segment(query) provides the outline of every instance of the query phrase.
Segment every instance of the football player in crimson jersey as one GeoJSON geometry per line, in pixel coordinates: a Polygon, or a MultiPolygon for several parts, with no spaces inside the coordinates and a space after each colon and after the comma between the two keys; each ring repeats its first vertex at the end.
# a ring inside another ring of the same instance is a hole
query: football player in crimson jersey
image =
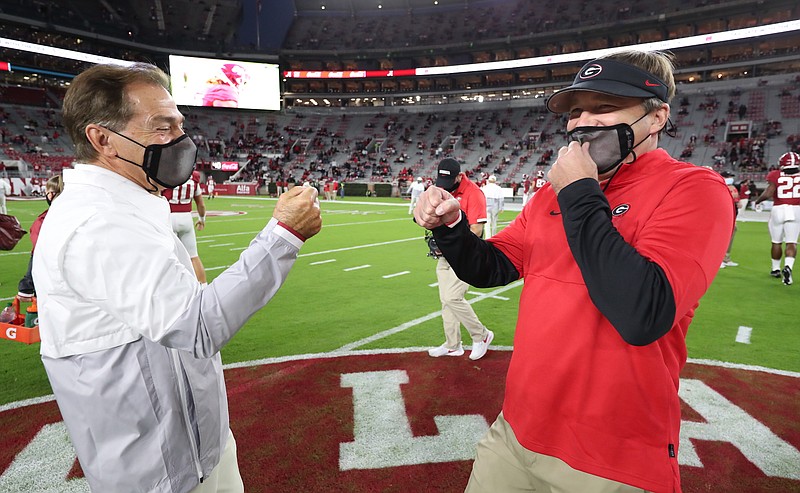
{"type": "Polygon", "coordinates": [[[533,182],[530,194],[531,197],[547,183],[547,182],[544,176],[544,171],[537,171],[536,180],[533,182]]]}
{"type": "Polygon", "coordinates": [[[770,214],[769,228],[772,244],[771,250],[772,266],[770,274],[774,277],[782,279],[785,285],[792,285],[792,271],[797,251],[797,242],[800,231],[800,154],[793,152],[788,152],[779,157],[779,168],[769,172],[767,176],[768,187],[764,191],[756,200],[756,205],[771,198],[775,201],[770,214]],[[783,269],[779,268],[783,254],[782,248],[782,243],[786,243],[783,269]]]}
{"type": "Polygon", "coordinates": [[[532,182],[527,174],[523,174],[523,191],[522,198],[523,206],[526,204],[532,195],[531,191],[532,187],[532,182]]]}
{"type": "Polygon", "coordinates": [[[198,254],[195,232],[195,227],[199,231],[203,230],[205,226],[206,207],[203,198],[202,192],[199,185],[200,179],[200,172],[194,171],[190,179],[182,185],[172,189],[166,189],[161,193],[168,201],[170,206],[172,229],[184,245],[189,253],[196,276],[201,284],[205,285],[207,281],[205,270],[198,254]],[[197,204],[198,220],[195,224],[192,217],[192,204],[193,200],[197,204]]]}

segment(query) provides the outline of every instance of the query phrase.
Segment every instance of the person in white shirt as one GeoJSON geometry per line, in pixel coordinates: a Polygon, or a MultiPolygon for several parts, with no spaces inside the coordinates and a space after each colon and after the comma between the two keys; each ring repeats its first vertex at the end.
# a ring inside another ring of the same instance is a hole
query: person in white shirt
{"type": "Polygon", "coordinates": [[[0,178],[0,213],[7,214],[6,196],[12,194],[12,189],[8,180],[4,178],[0,178]]]}
{"type": "Polygon", "coordinates": [[[209,173],[209,175],[206,182],[206,187],[209,201],[210,200],[214,198],[215,198],[215,181],[213,177],[209,173]]]}
{"type": "Polygon", "coordinates": [[[74,78],[62,104],[63,123],[75,145],[76,167],[64,171],[64,191],[50,209],[41,230],[33,260],[33,277],[37,288],[42,360],[66,427],[92,492],[142,491],[164,493],[244,492],[236,456],[236,444],[230,429],[226,391],[219,352],[252,315],[274,296],[289,272],[304,241],[321,230],[320,210],[314,206],[316,190],[299,187],[279,198],[272,217],[235,262],[204,289],[196,278],[188,252],[171,229],[169,204],[158,192],[180,185],[190,178],[196,157],[196,146],[183,130],[184,119],[169,92],[169,77],[155,66],[139,63],[129,66],[95,65],[74,78]]]}
{"type": "Polygon", "coordinates": [[[411,201],[409,207],[408,214],[412,214],[418,200],[421,194],[425,191],[425,187],[422,181],[422,177],[418,177],[411,184],[408,188],[406,193],[410,193],[411,201]]]}
{"type": "Polygon", "coordinates": [[[486,197],[487,211],[487,218],[486,239],[496,234],[497,230],[499,214],[504,210],[504,197],[502,188],[496,184],[497,179],[495,175],[490,175],[487,182],[481,189],[486,197]]]}

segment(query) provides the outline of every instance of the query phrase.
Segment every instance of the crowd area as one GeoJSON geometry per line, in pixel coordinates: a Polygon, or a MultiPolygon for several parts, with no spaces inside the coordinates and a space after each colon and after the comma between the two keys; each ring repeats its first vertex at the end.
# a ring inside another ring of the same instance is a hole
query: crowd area
{"type": "MultiPolygon", "coordinates": [[[[323,115],[301,111],[268,114],[244,111],[234,114],[199,108],[186,109],[185,129],[199,149],[197,169],[206,176],[213,175],[217,181],[258,183],[258,189],[277,191],[270,183],[334,182],[390,183],[402,191],[415,177],[433,178],[435,162],[450,156],[465,164],[464,174],[477,182],[493,174],[500,184],[517,189],[527,176],[546,170],[553,163],[555,150],[566,141],[562,117],[536,107],[496,109],[489,111],[441,111],[410,113],[333,114],[323,115]],[[224,172],[214,166],[220,162],[235,162],[236,170],[224,172]]],[[[738,181],[762,186],[776,155],[786,151],[797,151],[800,146],[800,93],[792,81],[683,96],[676,104],[675,138],[665,140],[663,145],[686,161],[734,173],[738,181]]],[[[73,162],[72,152],[60,124],[60,110],[47,103],[43,107],[23,106],[7,101],[0,109],[0,152],[5,163],[0,164],[2,176],[32,179],[30,192],[73,162]]]]}

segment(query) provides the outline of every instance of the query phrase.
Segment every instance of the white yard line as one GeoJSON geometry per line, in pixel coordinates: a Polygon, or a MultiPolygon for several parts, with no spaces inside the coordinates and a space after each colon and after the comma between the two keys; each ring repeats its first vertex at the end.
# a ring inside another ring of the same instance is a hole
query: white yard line
{"type": "MultiPolygon", "coordinates": [[[[482,295],[484,293],[473,291],[469,291],[466,293],[478,296],[482,295]]],[[[509,299],[510,298],[499,296],[495,296],[492,298],[498,299],[504,301],[508,301],[509,299]]]]}
{"type": "MultiPolygon", "coordinates": [[[[417,241],[421,239],[421,237],[414,237],[405,239],[395,240],[385,242],[368,244],[329,250],[299,254],[298,258],[302,257],[322,255],[360,249],[399,243],[411,241],[417,241]]],[[[208,271],[221,270],[230,266],[228,265],[220,266],[208,267],[204,270],[208,271]]],[[[230,250],[242,250],[248,247],[237,247],[230,250]]]]}
{"type": "MultiPolygon", "coordinates": [[[[372,342],[385,338],[403,331],[427,321],[441,316],[441,310],[439,310],[389,329],[383,331],[368,337],[345,345],[333,351],[340,352],[349,351],[365,345],[372,342]]],[[[471,304],[493,297],[501,293],[520,286],[523,282],[521,279],[512,283],[487,293],[484,293],[479,296],[468,301],[471,304]]]]}

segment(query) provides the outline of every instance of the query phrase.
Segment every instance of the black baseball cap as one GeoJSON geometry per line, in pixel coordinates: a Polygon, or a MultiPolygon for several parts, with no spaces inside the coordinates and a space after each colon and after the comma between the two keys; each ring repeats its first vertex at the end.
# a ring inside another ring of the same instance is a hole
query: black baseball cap
{"type": "Polygon", "coordinates": [[[564,113],[570,111],[569,104],[572,93],[576,91],[590,91],[622,97],[647,98],[656,97],[667,104],[669,91],[665,82],[652,74],[633,65],[610,59],[600,58],[587,63],[581,69],[576,76],[572,85],[556,92],[546,100],[546,108],[553,113],[564,113]]]}
{"type": "Polygon", "coordinates": [[[435,186],[449,190],[453,188],[455,181],[461,170],[460,164],[455,159],[449,158],[445,158],[438,163],[437,176],[435,186]]]}

